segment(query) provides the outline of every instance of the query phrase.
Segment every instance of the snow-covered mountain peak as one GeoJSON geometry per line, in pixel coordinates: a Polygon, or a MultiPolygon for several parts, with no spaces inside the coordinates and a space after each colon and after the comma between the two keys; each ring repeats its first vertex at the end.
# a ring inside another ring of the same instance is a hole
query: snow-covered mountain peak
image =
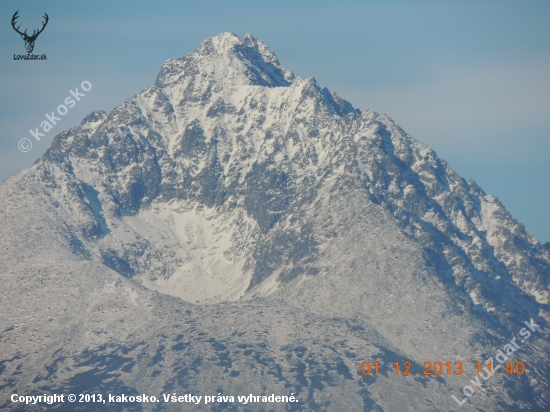
{"type": "MultiPolygon", "coordinates": [[[[85,231],[99,237],[85,240],[107,266],[168,293],[178,290],[178,297],[220,300],[241,298],[244,294],[268,294],[305,274],[322,271],[314,256],[332,248],[331,235],[321,222],[331,213],[330,200],[350,196],[352,186],[365,203],[357,203],[358,210],[372,203],[390,215],[402,232],[422,246],[427,266],[436,268],[441,279],[468,296],[486,314],[505,304],[495,293],[512,298],[519,291],[539,303],[550,303],[548,273],[550,254],[514,220],[497,199],[484,193],[473,181],[466,182],[428,147],[413,139],[389,117],[367,110],[362,113],[335,93],[319,85],[314,78],[300,79],[283,68],[270,48],[248,34],[240,38],[228,32],[205,40],[195,51],[180,59],[165,62],[155,84],[108,113],[94,112],[77,127],[57,135],[44,159],[47,176],[79,182],[69,189],[90,208],[85,231]],[[128,257],[128,250],[141,250],[133,257],[128,257]],[[341,190],[348,194],[329,195],[341,190]],[[301,244],[298,252],[292,245],[301,244]]],[[[512,308],[501,309],[502,313],[513,312],[512,308]]]]}
{"type": "MultiPolygon", "coordinates": [[[[246,394],[252,382],[272,377],[286,391],[299,381],[297,393],[316,410],[373,410],[372,391],[383,410],[392,410],[384,401],[398,395],[411,410],[424,410],[410,401],[440,394],[444,380],[453,391],[467,382],[461,377],[444,374],[436,380],[411,381],[400,389],[383,377],[367,381],[359,369],[366,358],[388,365],[402,358],[423,362],[427,359],[476,361],[489,358],[529,318],[547,330],[550,323],[550,244],[540,245],[496,198],[461,177],[431,149],[411,137],[390,118],[367,109],[361,112],[313,78],[301,79],[282,67],[273,52],[254,37],[224,33],[206,40],[190,55],[164,63],[155,84],[106,113],[94,111],[79,125],[57,135],[47,153],[34,166],[0,184],[0,277],[5,293],[0,297],[7,316],[0,316],[0,371],[0,384],[18,393],[34,393],[37,382],[70,382],[73,393],[90,391],[92,353],[107,357],[106,367],[122,368],[123,374],[102,374],[106,387],[93,388],[99,393],[113,390],[123,380],[157,393],[196,390],[201,394],[222,387],[215,378],[246,394]],[[341,400],[329,409],[322,407],[318,384],[335,391],[341,400]],[[127,342],[131,335],[135,344],[125,343],[110,356],[105,342],[127,342]],[[117,361],[129,357],[140,360],[134,371],[117,361]],[[347,405],[359,393],[364,402],[347,405]],[[186,367],[203,363],[199,372],[186,367]],[[86,387],[73,386],[80,379],[86,387]]],[[[548,346],[546,341],[526,363],[532,382],[514,380],[512,392],[547,407],[548,346]]],[[[504,398],[505,390],[495,390],[497,400],[475,398],[480,410],[499,410],[497,402],[520,405],[504,398]]],[[[452,410],[454,401],[444,393],[449,405],[430,397],[431,410],[452,410]]]]}
{"type": "Polygon", "coordinates": [[[199,50],[203,51],[206,47],[207,44],[211,44],[215,50],[218,54],[222,54],[227,53],[234,48],[235,45],[239,43],[240,39],[236,34],[229,32],[223,32],[216,36],[208,38],[201,43],[199,50]]]}
{"type": "Polygon", "coordinates": [[[214,88],[230,89],[240,85],[257,85],[271,87],[281,87],[288,86],[297,78],[294,74],[281,66],[274,52],[262,42],[247,34],[240,38],[234,34],[226,32],[204,40],[196,50],[187,56],[164,63],[157,77],[156,86],[165,87],[177,84],[186,84],[188,79],[202,84],[205,80],[209,83],[214,83],[214,88]],[[198,74],[202,78],[195,78],[198,74]]]}

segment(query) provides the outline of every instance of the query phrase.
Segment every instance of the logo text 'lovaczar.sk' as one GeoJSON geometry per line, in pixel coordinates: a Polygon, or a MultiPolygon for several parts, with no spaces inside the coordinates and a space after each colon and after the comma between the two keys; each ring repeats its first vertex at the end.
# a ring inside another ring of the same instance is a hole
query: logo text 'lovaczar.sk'
{"type": "Polygon", "coordinates": [[[47,58],[46,54],[38,55],[32,54],[35,45],[35,41],[45,28],[49,20],[49,16],[44,12],[44,21],[41,29],[35,29],[31,35],[27,35],[27,29],[24,30],[24,32],[20,31],[20,26],[16,26],[16,21],[19,16],[17,10],[13,16],[11,22],[13,29],[21,36],[25,43],[25,46],[27,53],[26,55],[18,55],[14,54],[14,60],[46,60],[47,58]]]}

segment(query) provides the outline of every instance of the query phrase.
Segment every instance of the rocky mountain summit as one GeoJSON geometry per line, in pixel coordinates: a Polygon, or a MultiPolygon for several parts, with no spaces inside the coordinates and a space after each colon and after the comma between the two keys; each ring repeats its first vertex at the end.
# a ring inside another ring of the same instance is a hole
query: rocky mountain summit
{"type": "MultiPolygon", "coordinates": [[[[295,394],[300,402],[285,405],[255,406],[251,410],[520,410],[548,410],[550,403],[547,330],[550,319],[550,251],[509,214],[499,201],[471,181],[465,181],[430,148],[412,138],[387,116],[357,108],[311,78],[303,80],[281,66],[273,51],[253,37],[224,33],[204,41],[194,53],[164,63],[154,84],[108,113],[96,110],[79,125],[57,135],[47,153],[31,167],[0,185],[0,233],[2,293],[0,384],[4,391],[143,392],[158,396],[162,393],[295,394]],[[461,408],[450,395],[463,399],[462,389],[476,373],[475,363],[487,359],[516,335],[529,319],[543,328],[517,357],[526,362],[526,375],[494,377],[461,408]],[[422,370],[424,361],[464,361],[464,375],[416,376],[362,375],[361,363],[365,360],[387,365],[408,360],[422,370]]],[[[177,410],[182,406],[161,403],[130,410],[177,410]]],[[[238,410],[236,405],[201,405],[204,410],[238,410]]],[[[2,399],[3,406],[17,410],[18,405],[2,399]]],[[[107,405],[115,411],[129,406],[107,405]]]]}

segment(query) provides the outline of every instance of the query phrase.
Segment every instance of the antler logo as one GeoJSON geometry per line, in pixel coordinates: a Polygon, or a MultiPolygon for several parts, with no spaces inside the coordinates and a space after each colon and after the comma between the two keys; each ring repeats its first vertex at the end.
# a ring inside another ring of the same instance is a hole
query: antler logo
{"type": "Polygon", "coordinates": [[[44,30],[49,20],[48,14],[44,13],[45,20],[41,29],[39,30],[34,30],[31,36],[27,35],[27,29],[23,33],[19,29],[20,26],[15,27],[18,16],[18,11],[12,16],[12,26],[17,33],[19,33],[25,42],[25,46],[28,54],[33,52],[35,42],[40,33],[44,30]]]}

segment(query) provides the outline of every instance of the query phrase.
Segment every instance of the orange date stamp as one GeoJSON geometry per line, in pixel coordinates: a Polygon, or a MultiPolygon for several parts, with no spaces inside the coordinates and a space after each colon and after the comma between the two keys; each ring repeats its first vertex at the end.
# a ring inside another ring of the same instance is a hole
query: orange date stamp
{"type": "MultiPolygon", "coordinates": [[[[424,369],[419,371],[411,370],[413,364],[409,361],[394,362],[392,368],[384,373],[387,375],[391,373],[397,375],[434,375],[438,376],[443,374],[450,375],[463,375],[463,365],[462,361],[457,361],[453,362],[429,361],[423,362],[424,369]]],[[[380,367],[379,361],[373,362],[364,361],[361,365],[361,373],[364,375],[377,375],[385,372],[380,367]]],[[[517,362],[509,362],[503,371],[510,374],[523,375],[525,371],[525,365],[523,361],[517,362]]],[[[477,362],[476,365],[478,374],[481,373],[482,366],[482,362],[477,362]]],[[[491,373],[492,364],[487,363],[488,372],[491,373]]]]}
{"type": "MultiPolygon", "coordinates": [[[[424,371],[411,371],[412,363],[408,361],[403,362],[394,362],[393,367],[392,374],[399,375],[440,375],[445,373],[447,374],[462,375],[463,371],[463,365],[461,361],[449,362],[445,362],[437,361],[433,362],[429,361],[424,362],[424,371]]],[[[364,361],[361,366],[361,371],[363,375],[369,375],[372,373],[377,376],[380,372],[379,362],[375,362],[371,363],[367,361],[364,361]]],[[[388,370],[385,374],[389,374],[388,370]]]]}

